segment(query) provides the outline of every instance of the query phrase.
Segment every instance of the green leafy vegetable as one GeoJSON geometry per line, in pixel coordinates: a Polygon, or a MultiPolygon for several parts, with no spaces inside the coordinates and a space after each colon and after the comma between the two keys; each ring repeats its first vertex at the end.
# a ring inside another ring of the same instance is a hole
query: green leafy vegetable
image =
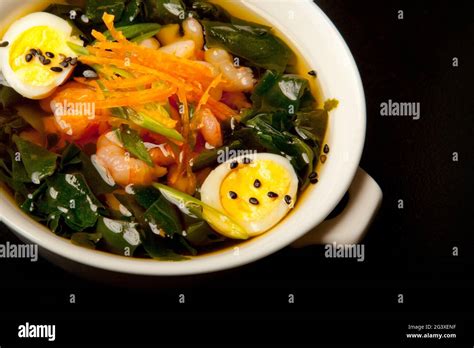
{"type": "Polygon", "coordinates": [[[137,224],[125,221],[115,220],[103,217],[99,217],[96,230],[96,233],[102,236],[106,249],[115,254],[127,256],[132,256],[138,246],[141,242],[139,233],[137,229],[137,224]]]}
{"type": "Polygon", "coordinates": [[[328,126],[328,120],[329,116],[327,111],[323,109],[317,109],[310,112],[300,112],[296,114],[296,118],[294,122],[296,132],[300,135],[302,139],[310,139],[321,148],[322,144],[324,140],[325,133],[328,126]]]}
{"type": "Polygon", "coordinates": [[[37,106],[36,107],[30,104],[23,104],[15,106],[16,112],[20,116],[30,125],[42,135],[45,133],[43,120],[42,118],[44,113],[39,110],[37,106]]]}
{"type": "Polygon", "coordinates": [[[34,184],[39,184],[42,179],[51,175],[55,172],[56,166],[57,155],[46,150],[46,149],[14,135],[13,139],[18,149],[23,164],[29,177],[34,184]]]}
{"type": "Polygon", "coordinates": [[[247,126],[253,129],[260,142],[267,150],[276,154],[283,154],[288,158],[298,174],[301,183],[305,186],[307,182],[307,177],[313,169],[314,153],[312,149],[303,141],[296,136],[292,134],[287,130],[275,128],[275,124],[282,124],[274,121],[274,116],[278,117],[278,113],[274,114],[267,114],[263,113],[256,116],[247,122],[247,126]]]}
{"type": "Polygon", "coordinates": [[[16,104],[23,100],[25,99],[11,87],[4,86],[0,86],[0,103],[4,109],[16,104]]]}
{"type": "Polygon", "coordinates": [[[135,197],[138,203],[147,210],[145,211],[144,216],[145,220],[152,230],[156,233],[160,230],[162,230],[169,236],[182,233],[183,229],[180,219],[175,207],[161,195],[158,190],[152,187],[146,187],[144,188],[134,188],[135,193],[135,197]]]}
{"type": "Polygon", "coordinates": [[[186,18],[186,8],[182,0],[145,0],[145,7],[147,18],[162,24],[166,24],[180,22],[186,18]]]}
{"type": "Polygon", "coordinates": [[[96,246],[98,242],[102,239],[102,234],[100,233],[91,233],[81,232],[77,232],[71,235],[71,242],[76,245],[91,249],[96,249],[96,246]]]}
{"type": "Polygon", "coordinates": [[[132,129],[127,125],[122,125],[116,132],[116,133],[123,144],[126,150],[127,150],[132,154],[149,165],[151,168],[154,165],[151,157],[140,136],[136,131],[132,129]]]}
{"type": "Polygon", "coordinates": [[[114,15],[116,21],[119,21],[125,8],[125,1],[121,0],[88,0],[86,5],[85,12],[86,16],[94,23],[101,23],[103,14],[106,12],[109,14],[114,15]]]}
{"type": "Polygon", "coordinates": [[[137,22],[143,15],[143,10],[142,8],[143,0],[131,0],[126,6],[122,16],[122,20],[120,21],[120,25],[116,26],[119,27],[123,24],[129,24],[137,22]]]}
{"type": "Polygon", "coordinates": [[[200,170],[217,164],[220,154],[224,153],[228,153],[233,150],[244,149],[243,143],[237,140],[227,145],[223,146],[219,148],[201,152],[193,161],[192,166],[192,170],[195,172],[200,171],[200,170]]]}
{"type": "Polygon", "coordinates": [[[87,228],[95,225],[99,214],[98,213],[99,208],[103,208],[102,204],[97,200],[90,190],[82,174],[61,174],[59,173],[46,180],[48,187],[45,197],[48,211],[50,215],[61,216],[69,227],[75,231],[82,231],[87,228]]]}
{"type": "Polygon", "coordinates": [[[196,18],[222,22],[231,22],[232,17],[225,9],[220,6],[216,4],[211,3],[207,1],[199,0],[195,0],[187,7],[197,15],[196,18]]]}
{"type": "Polygon", "coordinates": [[[255,66],[275,71],[281,73],[285,70],[293,54],[291,50],[283,41],[272,34],[268,31],[262,30],[261,26],[257,26],[248,24],[244,25],[207,21],[202,21],[206,34],[206,43],[208,47],[219,47],[225,49],[234,55],[245,59],[255,66]]]}
{"type": "Polygon", "coordinates": [[[197,247],[201,247],[224,241],[225,239],[224,237],[217,234],[215,232],[209,225],[209,224],[202,220],[196,222],[189,225],[186,230],[186,238],[192,245],[197,247]]]}
{"type": "Polygon", "coordinates": [[[254,109],[263,112],[267,112],[277,110],[283,110],[292,115],[296,113],[302,106],[307,107],[311,107],[314,102],[310,89],[308,80],[297,75],[280,75],[268,70],[257,85],[251,97],[254,109]]]}

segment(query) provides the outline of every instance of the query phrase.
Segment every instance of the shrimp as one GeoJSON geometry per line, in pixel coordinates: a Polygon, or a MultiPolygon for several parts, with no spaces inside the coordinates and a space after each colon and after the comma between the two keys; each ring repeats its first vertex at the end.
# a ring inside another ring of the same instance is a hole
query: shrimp
{"type": "Polygon", "coordinates": [[[140,46],[153,49],[158,49],[160,48],[160,44],[158,40],[157,39],[152,37],[153,38],[148,38],[140,42],[139,45],[140,46]]]}
{"type": "Polygon", "coordinates": [[[197,53],[202,51],[204,44],[204,38],[202,26],[195,18],[188,18],[182,22],[182,28],[184,33],[183,37],[179,35],[179,24],[164,26],[157,35],[158,38],[163,45],[160,49],[163,52],[174,55],[178,57],[187,59],[196,58],[197,53]]]}
{"type": "Polygon", "coordinates": [[[174,55],[177,57],[188,59],[192,58],[194,56],[195,46],[196,48],[194,41],[190,40],[183,40],[185,41],[180,41],[161,47],[159,50],[168,54],[174,55]]]}
{"type": "Polygon", "coordinates": [[[204,45],[204,40],[203,29],[200,23],[196,19],[192,18],[188,18],[182,22],[182,26],[184,34],[183,39],[190,40],[194,41],[196,50],[202,50],[204,45]]]}
{"type": "Polygon", "coordinates": [[[96,159],[99,164],[108,171],[115,182],[122,186],[126,186],[130,184],[149,185],[157,178],[166,175],[167,169],[159,166],[151,167],[144,162],[138,159],[132,158],[116,138],[114,132],[110,132],[100,136],[97,142],[97,146],[96,159]]]}
{"type": "Polygon", "coordinates": [[[222,146],[223,142],[221,127],[219,122],[212,112],[208,108],[203,108],[197,112],[196,117],[200,122],[199,128],[202,135],[206,142],[210,145],[214,147],[218,147],[222,146]]]}
{"type": "Polygon", "coordinates": [[[227,83],[223,88],[224,91],[229,92],[248,92],[252,90],[256,82],[251,69],[247,67],[236,67],[233,63],[233,57],[225,50],[218,48],[211,48],[205,52],[205,61],[212,64],[220,70],[227,83]]]}
{"type": "Polygon", "coordinates": [[[176,163],[176,159],[174,153],[171,148],[168,144],[161,144],[156,147],[152,148],[148,151],[153,161],[156,165],[163,166],[165,167],[170,165],[176,163]]]}
{"type": "Polygon", "coordinates": [[[86,101],[95,98],[95,92],[94,90],[76,82],[72,82],[67,84],[50,97],[45,99],[40,102],[40,106],[44,111],[53,113],[56,129],[60,133],[74,140],[78,140],[82,138],[92,126],[97,126],[100,121],[95,109],[95,104],[86,101]],[[72,103],[68,100],[80,101],[72,103]]]}

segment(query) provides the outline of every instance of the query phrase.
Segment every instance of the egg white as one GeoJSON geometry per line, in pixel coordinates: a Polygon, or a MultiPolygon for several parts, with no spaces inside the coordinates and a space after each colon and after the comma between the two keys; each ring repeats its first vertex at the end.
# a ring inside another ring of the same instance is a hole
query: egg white
{"type": "MultiPolygon", "coordinates": [[[[66,20],[52,14],[44,12],[36,12],[25,16],[13,23],[5,34],[2,40],[9,43],[7,47],[0,48],[0,70],[9,86],[23,96],[30,99],[42,99],[52,94],[56,88],[67,80],[73,69],[73,67],[64,68],[62,72],[58,73],[56,78],[48,85],[42,86],[35,86],[21,80],[10,65],[10,50],[14,42],[22,33],[31,28],[39,26],[46,26],[53,29],[58,32],[63,33],[66,38],[70,38],[71,42],[82,45],[82,40],[72,36],[73,28],[66,20]]],[[[66,48],[64,54],[70,57],[77,57],[72,50],[66,48]]]]}
{"type": "Polygon", "coordinates": [[[251,158],[253,163],[263,160],[267,160],[272,161],[285,169],[288,173],[290,177],[290,185],[285,195],[292,197],[292,204],[287,204],[284,199],[284,195],[279,197],[280,202],[262,221],[253,221],[249,222],[238,219],[234,216],[231,217],[248,232],[249,236],[253,237],[266,232],[280,222],[288,213],[292,209],[297,198],[298,183],[298,179],[295,171],[288,159],[279,155],[267,153],[259,153],[249,156],[239,156],[231,159],[221,164],[211,172],[204,182],[201,188],[201,200],[205,203],[224,213],[226,213],[221,201],[220,194],[220,187],[224,180],[231,171],[230,164],[232,162],[242,163],[244,158],[251,158]]]}

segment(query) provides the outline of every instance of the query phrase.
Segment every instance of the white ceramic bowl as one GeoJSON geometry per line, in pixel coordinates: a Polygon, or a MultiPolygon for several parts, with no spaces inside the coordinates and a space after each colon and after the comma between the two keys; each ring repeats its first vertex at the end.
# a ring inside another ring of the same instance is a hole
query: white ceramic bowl
{"type": "MultiPolygon", "coordinates": [[[[323,221],[341,199],[351,183],[358,167],[364,144],[366,125],[365,100],[363,89],[357,67],[351,54],[341,35],[323,12],[310,0],[241,0],[242,4],[262,17],[287,36],[303,56],[318,73],[319,81],[326,98],[337,98],[340,102],[339,107],[331,113],[328,140],[331,151],[320,175],[320,180],[318,184],[309,188],[293,212],[270,232],[241,244],[238,249],[227,249],[181,262],[169,262],[128,258],[74,246],[67,240],[57,236],[22,213],[4,192],[0,200],[1,219],[24,241],[38,244],[43,255],[67,268],[72,264],[84,265],[115,272],[142,275],[186,275],[204,273],[227,269],[249,263],[273,253],[297,240],[323,221]]],[[[4,18],[11,18],[11,14],[23,7],[25,2],[11,1],[0,1],[0,12],[4,18]]]]}

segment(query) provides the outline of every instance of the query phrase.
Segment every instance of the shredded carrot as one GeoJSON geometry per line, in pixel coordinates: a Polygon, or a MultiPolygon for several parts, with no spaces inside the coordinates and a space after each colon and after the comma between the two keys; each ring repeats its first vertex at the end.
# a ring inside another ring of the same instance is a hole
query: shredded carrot
{"type": "Polygon", "coordinates": [[[88,64],[100,64],[104,65],[111,64],[116,66],[120,68],[128,69],[134,71],[145,74],[149,74],[157,77],[158,78],[171,83],[179,87],[185,87],[184,82],[170,75],[142,65],[133,63],[128,63],[121,59],[117,59],[107,58],[92,56],[82,56],[78,59],[83,63],[88,64]]]}
{"type": "Polygon", "coordinates": [[[115,16],[107,13],[104,13],[102,19],[104,22],[112,37],[119,42],[126,41],[126,39],[122,32],[115,29],[114,22],[115,16]]]}
{"type": "Polygon", "coordinates": [[[131,106],[150,103],[155,102],[161,102],[165,103],[170,96],[176,93],[176,88],[171,87],[166,89],[152,89],[129,92],[114,92],[109,94],[105,100],[100,100],[94,101],[97,109],[110,108],[116,107],[131,106]]]}
{"type": "Polygon", "coordinates": [[[196,112],[200,110],[201,106],[207,104],[208,101],[210,97],[210,92],[213,88],[217,87],[222,80],[222,74],[219,74],[211,83],[201,97],[199,101],[198,105],[196,109],[196,112]]]}
{"type": "MultiPolygon", "coordinates": [[[[118,77],[118,78],[112,75],[112,80],[107,80],[101,81],[104,86],[109,90],[124,89],[135,88],[151,84],[158,79],[156,76],[144,75],[138,77],[134,79],[126,79],[118,77]]],[[[80,78],[75,78],[75,81],[87,85],[96,87],[97,83],[88,79],[78,77],[80,78]]]]}
{"type": "Polygon", "coordinates": [[[103,33],[99,32],[94,29],[93,29],[91,33],[94,38],[99,41],[103,42],[107,41],[107,39],[103,33]]]}

